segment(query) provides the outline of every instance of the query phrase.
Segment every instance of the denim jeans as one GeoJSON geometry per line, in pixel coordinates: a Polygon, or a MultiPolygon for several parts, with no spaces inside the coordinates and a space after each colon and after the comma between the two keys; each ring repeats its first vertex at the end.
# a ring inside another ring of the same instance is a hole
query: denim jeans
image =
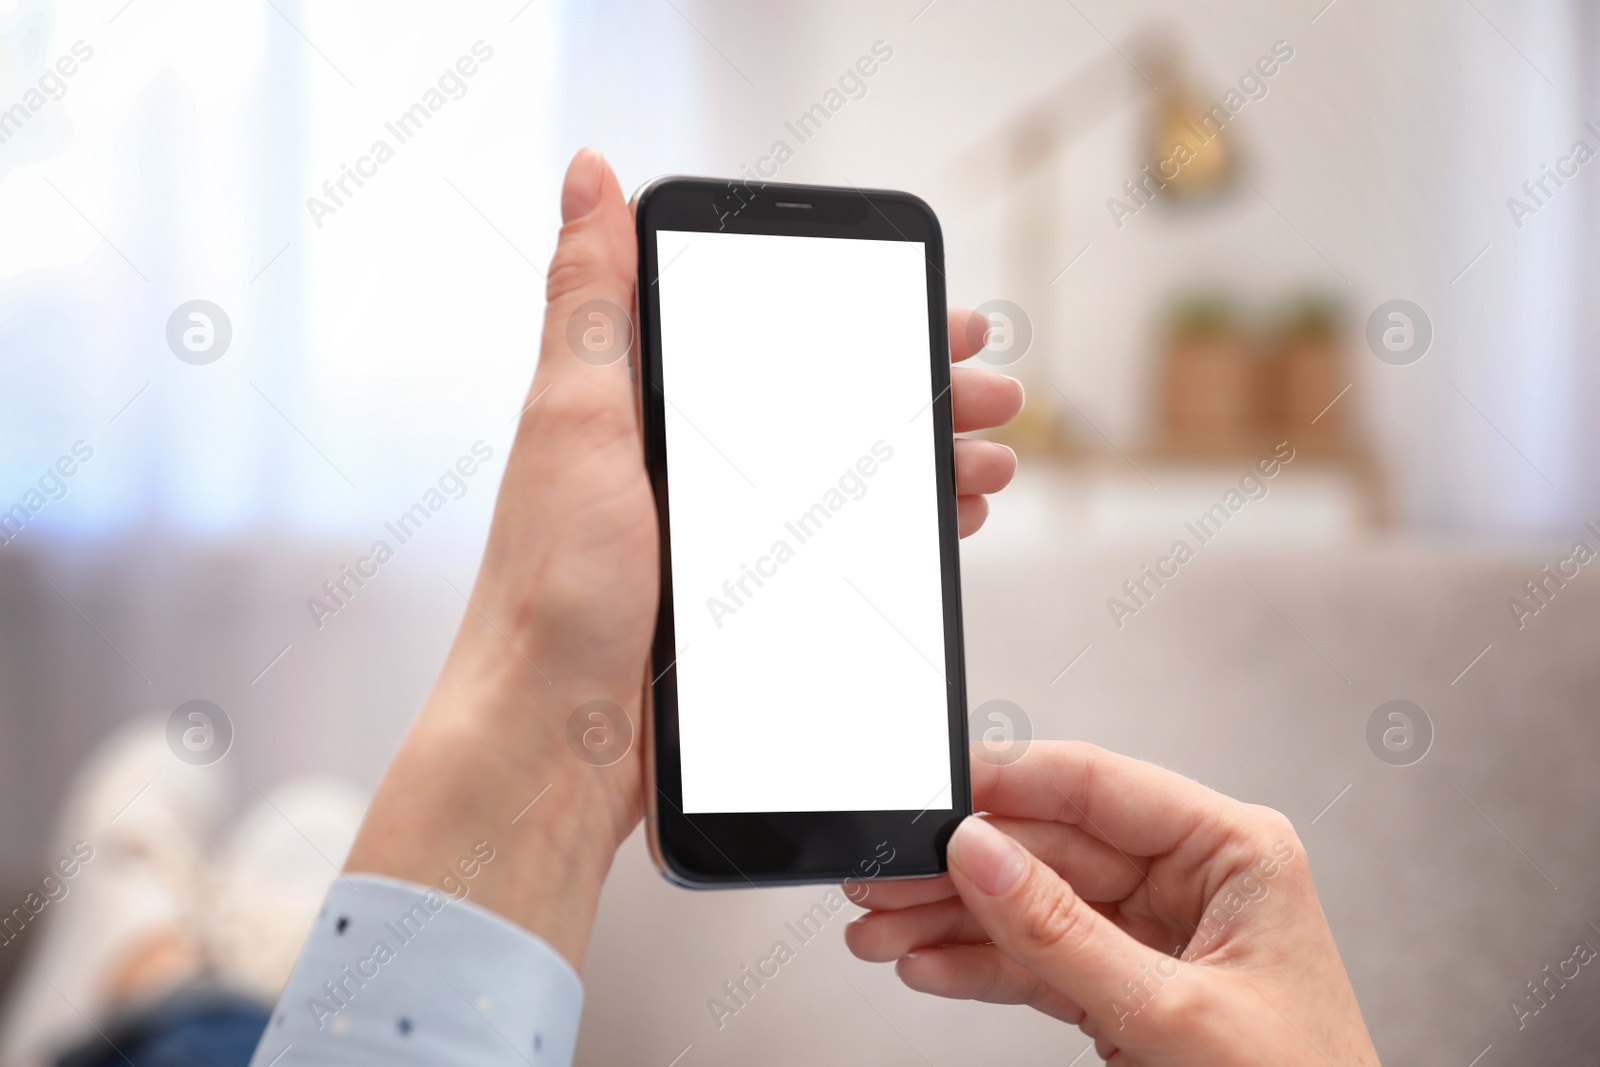
{"type": "Polygon", "coordinates": [[[270,1007],[225,991],[192,987],[159,1002],[127,1012],[102,1027],[103,1036],[97,1035],[58,1059],[58,1067],[171,1067],[247,1067],[269,1018],[270,1007]]]}

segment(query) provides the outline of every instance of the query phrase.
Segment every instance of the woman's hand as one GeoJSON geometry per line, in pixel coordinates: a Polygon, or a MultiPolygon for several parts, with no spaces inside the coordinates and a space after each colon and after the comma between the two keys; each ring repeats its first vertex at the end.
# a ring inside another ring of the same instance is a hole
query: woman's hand
{"type": "Polygon", "coordinates": [[[898,975],[912,989],[947,997],[1029,1006],[1082,1028],[1108,1063],[1135,1065],[1376,1065],[1378,1060],[1315,892],[1307,858],[1290,822],[1278,812],[1230,799],[1171,772],[1082,743],[1035,742],[1021,761],[1002,767],[973,758],[974,806],[990,814],[964,820],[949,844],[950,873],[935,879],[876,884],[864,902],[871,910],[847,928],[847,944],[867,961],[897,961],[898,975]]]}
{"type": "MultiPolygon", "coordinates": [[[[580,969],[602,883],[615,851],[643,816],[643,758],[639,743],[659,588],[657,515],[643,460],[636,388],[626,358],[602,366],[578,357],[569,344],[569,324],[592,301],[633,308],[638,250],[633,218],[616,176],[598,153],[586,148],[570,164],[562,194],[563,227],[550,268],[539,360],[506,468],[483,560],[462,624],[439,681],[381,785],[347,867],[434,885],[482,840],[496,853],[471,882],[471,898],[540,934],[580,969]],[[617,761],[596,767],[569,748],[569,723],[579,706],[598,699],[615,707],[634,743],[617,761]]],[[[1015,472],[1015,454],[992,441],[960,440],[955,448],[961,534],[977,531],[988,513],[984,495],[1002,490],[1015,472]]],[[[953,368],[952,401],[957,433],[1003,424],[1019,411],[1023,393],[1018,382],[985,369],[953,368]]],[[[952,359],[967,359],[984,332],[967,311],[951,313],[952,359]]]]}

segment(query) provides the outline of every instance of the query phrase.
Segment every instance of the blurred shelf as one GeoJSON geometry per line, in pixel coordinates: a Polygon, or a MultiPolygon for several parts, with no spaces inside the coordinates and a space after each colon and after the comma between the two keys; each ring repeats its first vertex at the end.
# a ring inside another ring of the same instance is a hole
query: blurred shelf
{"type": "Polygon", "coordinates": [[[983,534],[970,545],[973,552],[1001,554],[1054,551],[1066,543],[1167,547],[1180,538],[1196,542],[1188,527],[1220,503],[1226,507],[1231,489],[1240,494],[1230,500],[1239,506],[1207,543],[1234,549],[1259,550],[1345,545],[1380,529],[1379,484],[1373,465],[1360,455],[1297,452],[1272,478],[1260,477],[1256,461],[1273,453],[1271,443],[1263,449],[1206,456],[1177,454],[1157,448],[1121,452],[1087,450],[1019,451],[1019,469],[1012,487],[991,498],[992,514],[983,534]]]}

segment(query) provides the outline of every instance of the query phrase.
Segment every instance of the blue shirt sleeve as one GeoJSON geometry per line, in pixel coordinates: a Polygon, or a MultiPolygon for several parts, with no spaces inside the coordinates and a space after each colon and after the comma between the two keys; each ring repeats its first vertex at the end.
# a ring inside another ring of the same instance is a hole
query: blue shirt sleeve
{"type": "Polygon", "coordinates": [[[564,958],[541,939],[488,910],[419,885],[372,875],[352,874],[336,880],[256,1050],[251,1067],[310,1067],[314,1065],[504,1065],[508,1067],[568,1067],[573,1057],[582,1000],[581,980],[564,958]]]}

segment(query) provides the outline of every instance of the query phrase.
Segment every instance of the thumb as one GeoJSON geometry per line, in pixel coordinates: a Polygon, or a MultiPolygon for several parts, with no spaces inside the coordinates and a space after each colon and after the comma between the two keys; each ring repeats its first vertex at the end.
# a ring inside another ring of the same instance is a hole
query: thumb
{"type": "Polygon", "coordinates": [[[582,383],[605,394],[607,400],[630,399],[626,365],[635,339],[631,312],[637,265],[637,248],[632,215],[613,170],[597,150],[584,147],[569,164],[561,194],[562,227],[546,281],[547,302],[536,388],[582,383]],[[596,367],[606,368],[606,374],[594,374],[596,367]]]}
{"type": "Polygon", "coordinates": [[[1161,1003],[1160,987],[1180,974],[1181,963],[1133,939],[1079,897],[1072,887],[1008,836],[982,818],[968,817],[957,827],[948,847],[950,875],[967,908],[1002,951],[1082,1008],[1104,1034],[1116,1041],[1147,1003],[1161,1003]]]}

